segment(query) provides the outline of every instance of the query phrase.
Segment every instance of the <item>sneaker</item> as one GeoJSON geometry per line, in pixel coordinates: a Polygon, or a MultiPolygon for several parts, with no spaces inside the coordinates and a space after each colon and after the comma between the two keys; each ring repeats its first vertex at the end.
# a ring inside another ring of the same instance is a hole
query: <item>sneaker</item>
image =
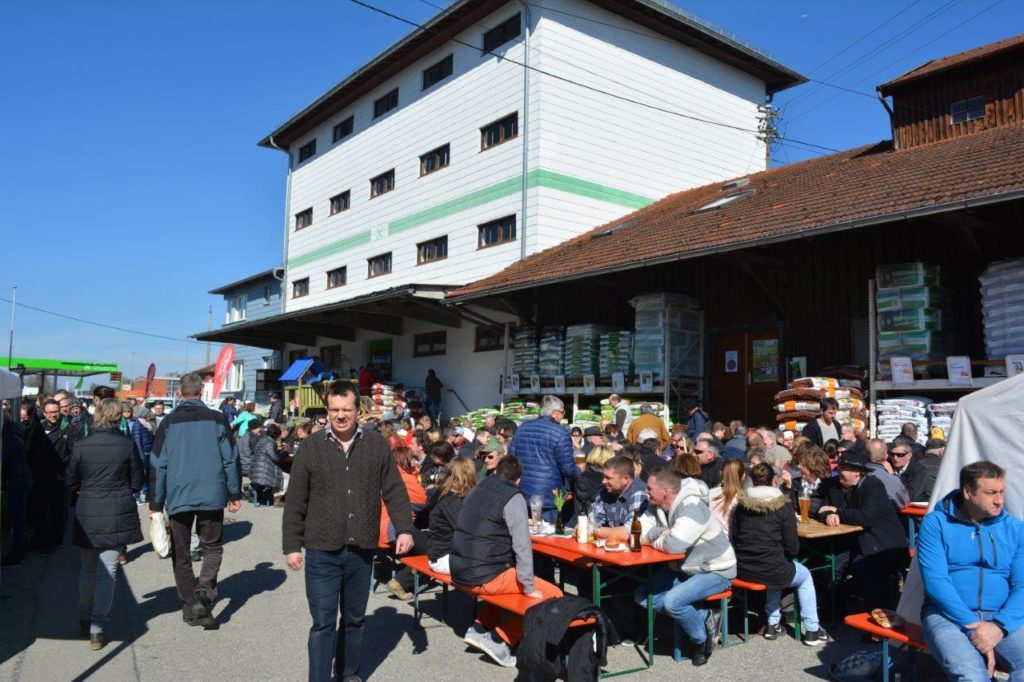
{"type": "Polygon", "coordinates": [[[107,643],[105,635],[102,631],[98,633],[94,633],[90,636],[91,648],[94,651],[98,651],[102,649],[107,643]]]}
{"type": "Polygon", "coordinates": [[[403,601],[408,601],[413,598],[413,594],[406,590],[396,579],[393,578],[387,582],[385,586],[394,596],[403,601]]]}
{"type": "Polygon", "coordinates": [[[508,645],[502,640],[476,623],[473,623],[467,631],[464,640],[470,646],[483,652],[498,664],[504,667],[516,667],[516,658],[512,655],[508,645]]]}
{"type": "Polygon", "coordinates": [[[206,629],[213,629],[214,622],[212,614],[212,605],[206,594],[202,592],[196,592],[192,606],[193,617],[206,629]]]}
{"type": "Polygon", "coordinates": [[[804,645],[809,646],[816,646],[828,643],[833,641],[832,639],[824,629],[819,627],[817,630],[804,633],[803,638],[804,645]]]}
{"type": "Polygon", "coordinates": [[[764,628],[763,638],[767,640],[776,640],[784,631],[780,623],[773,624],[769,623],[764,628]]]}

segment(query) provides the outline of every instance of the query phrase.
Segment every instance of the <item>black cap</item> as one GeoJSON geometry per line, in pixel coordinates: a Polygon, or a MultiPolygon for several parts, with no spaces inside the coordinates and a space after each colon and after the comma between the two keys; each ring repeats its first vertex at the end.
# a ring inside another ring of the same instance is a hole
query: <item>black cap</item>
{"type": "Polygon", "coordinates": [[[604,434],[600,427],[596,426],[588,426],[584,432],[584,436],[590,437],[591,436],[603,436],[604,434]]]}
{"type": "Polygon", "coordinates": [[[859,469],[863,471],[871,471],[869,466],[870,460],[867,454],[864,450],[857,448],[852,448],[845,451],[839,456],[837,464],[840,466],[846,466],[859,469]]]}

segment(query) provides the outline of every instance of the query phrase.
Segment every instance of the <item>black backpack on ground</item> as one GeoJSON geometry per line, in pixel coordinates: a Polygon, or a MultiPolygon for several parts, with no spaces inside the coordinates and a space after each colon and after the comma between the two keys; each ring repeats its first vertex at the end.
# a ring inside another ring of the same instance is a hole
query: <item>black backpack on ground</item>
{"type": "Polygon", "coordinates": [[[524,616],[523,629],[524,635],[517,651],[517,669],[536,674],[543,679],[564,679],[570,682],[592,682],[597,680],[600,667],[606,664],[606,653],[609,637],[614,637],[614,629],[601,610],[588,600],[573,595],[546,600],[530,608],[524,616]],[[575,619],[595,617],[597,622],[593,626],[570,628],[569,624],[575,619]]]}

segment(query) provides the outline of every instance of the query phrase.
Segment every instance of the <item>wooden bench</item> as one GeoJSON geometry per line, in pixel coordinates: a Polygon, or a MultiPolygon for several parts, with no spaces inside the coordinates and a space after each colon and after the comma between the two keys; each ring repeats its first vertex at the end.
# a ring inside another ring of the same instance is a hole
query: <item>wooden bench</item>
{"type": "Polygon", "coordinates": [[[845,616],[844,622],[849,626],[875,636],[881,640],[882,652],[882,682],[889,682],[891,668],[893,664],[890,653],[890,641],[907,648],[907,654],[913,657],[919,651],[926,651],[927,647],[921,626],[913,623],[907,623],[899,629],[884,628],[875,623],[867,612],[845,616]]]}
{"type": "MultiPolygon", "coordinates": [[[[706,597],[703,601],[707,603],[714,602],[718,602],[722,616],[721,621],[721,629],[720,634],[722,647],[730,647],[728,631],[728,609],[730,600],[732,596],[732,591],[731,589],[706,597]]],[[[682,629],[677,623],[673,623],[673,660],[677,662],[686,660],[682,652],[682,629]]]]}

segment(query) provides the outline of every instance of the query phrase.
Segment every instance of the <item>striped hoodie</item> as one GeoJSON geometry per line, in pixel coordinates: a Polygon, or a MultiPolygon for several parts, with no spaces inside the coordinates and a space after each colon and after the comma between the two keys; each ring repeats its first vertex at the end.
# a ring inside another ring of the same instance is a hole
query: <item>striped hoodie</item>
{"type": "Polygon", "coordinates": [[[726,534],[707,504],[707,489],[700,480],[687,478],[682,481],[681,488],[668,512],[652,507],[640,518],[644,533],[653,548],[673,554],[686,553],[686,558],[681,562],[670,562],[669,567],[686,575],[712,572],[730,580],[736,577],[736,557],[726,534]],[[662,536],[664,529],[669,529],[670,533],[662,536]]]}

